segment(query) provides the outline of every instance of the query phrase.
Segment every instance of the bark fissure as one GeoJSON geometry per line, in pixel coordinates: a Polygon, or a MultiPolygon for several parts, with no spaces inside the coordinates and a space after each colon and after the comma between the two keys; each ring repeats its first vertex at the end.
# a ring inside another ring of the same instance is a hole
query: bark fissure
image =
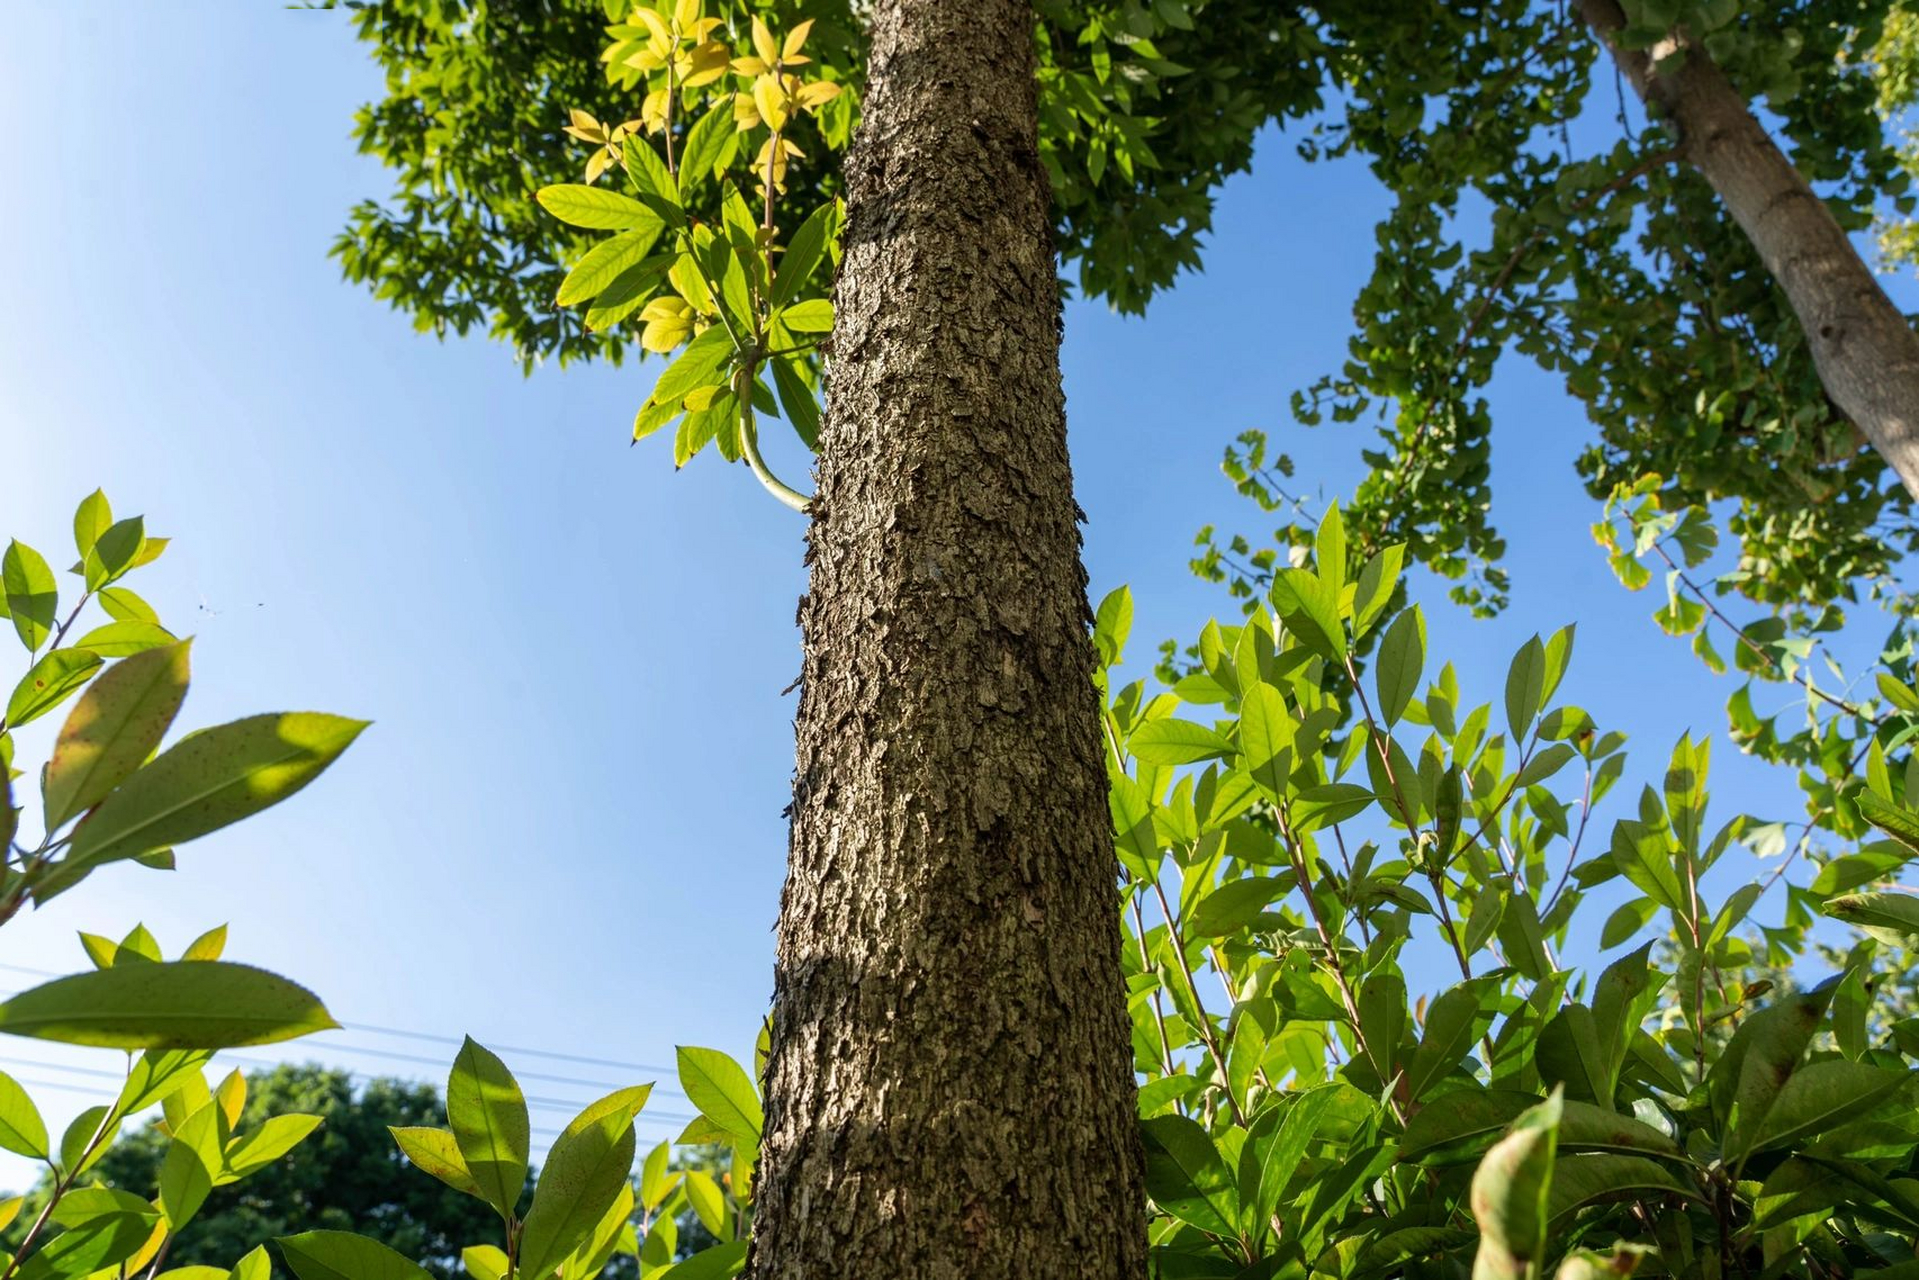
{"type": "Polygon", "coordinates": [[[1619,48],[1612,39],[1626,21],[1617,0],[1578,0],[1581,14],[1605,44],[1643,102],[1664,116],[1678,133],[1682,155],[1706,179],[1780,285],[1797,316],[1827,395],[1863,434],[1915,496],[1919,496],[1919,336],[1884,291],[1844,230],[1703,47],[1681,40],[1675,45],[1680,57],[1658,66],[1649,50],[1619,48]]]}
{"type": "Polygon", "coordinates": [[[811,533],[789,873],[782,904],[751,1274],[761,1279],[1017,1276],[1135,1280],[1145,1274],[1144,1209],[1113,853],[1058,358],[1060,321],[1047,183],[1038,155],[1031,7],[1022,0],[885,0],[874,7],[868,98],[847,166],[847,223],[811,533]]]}

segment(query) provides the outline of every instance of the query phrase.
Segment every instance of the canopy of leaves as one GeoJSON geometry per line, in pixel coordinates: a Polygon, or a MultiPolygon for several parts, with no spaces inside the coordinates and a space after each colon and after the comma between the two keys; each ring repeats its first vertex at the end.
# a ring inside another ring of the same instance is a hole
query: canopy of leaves
{"type": "MultiPolygon", "coordinates": [[[[1406,539],[1410,554],[1464,583],[1456,598],[1484,610],[1504,604],[1503,543],[1491,520],[1491,413],[1483,391],[1498,357],[1510,349],[1561,376],[1599,431],[1577,462],[1591,492],[1601,500],[1650,478],[1665,511],[1719,503],[1739,547],[1738,576],[1721,584],[1772,607],[1850,599],[1914,545],[1910,500],[1848,422],[1829,405],[1785,297],[1660,120],[1643,120],[1598,39],[1572,6],[1499,0],[1459,6],[1437,26],[1411,14],[1379,24],[1340,66],[1353,102],[1345,122],[1322,132],[1322,154],[1364,154],[1397,203],[1380,228],[1375,274],[1358,299],[1351,360],[1296,404],[1304,420],[1354,420],[1378,406],[1380,445],[1366,456],[1373,469],[1349,515],[1367,541],[1406,539]]],[[[1876,90],[1868,59],[1889,6],[1881,0],[1774,0],[1754,5],[1657,3],[1627,4],[1626,44],[1649,47],[1680,22],[1755,108],[1846,229],[1865,230],[1881,202],[1903,196],[1908,179],[1873,107],[1876,90]]]]}
{"type": "MultiPolygon", "coordinates": [[[[579,179],[580,150],[561,133],[570,108],[613,122],[638,114],[638,96],[611,83],[602,66],[607,24],[625,16],[625,0],[372,0],[349,4],[358,33],[387,73],[387,96],[361,109],[354,130],[362,148],[396,172],[394,193],[357,206],[333,250],[347,274],[435,333],[485,331],[508,342],[527,367],[540,359],[623,358],[630,338],[618,329],[596,334],[552,302],[565,270],[595,239],[544,217],[531,196],[540,187],[579,179]]],[[[1320,106],[1322,35],[1309,15],[1259,0],[1229,0],[1203,8],[1178,0],[1045,0],[1038,5],[1044,159],[1053,180],[1065,259],[1077,262],[1081,287],[1136,312],[1183,269],[1197,269],[1217,183],[1250,165],[1254,132],[1273,115],[1297,115],[1320,106]]],[[[706,7],[736,25],[755,15],[778,31],[812,20],[808,52],[855,89],[865,78],[860,28],[844,0],[736,0],[706,7]]],[[[815,164],[800,175],[787,207],[807,211],[839,190],[837,171],[815,164]]],[[[841,112],[818,124],[835,150],[844,145],[858,100],[850,93],[841,112]]]]}

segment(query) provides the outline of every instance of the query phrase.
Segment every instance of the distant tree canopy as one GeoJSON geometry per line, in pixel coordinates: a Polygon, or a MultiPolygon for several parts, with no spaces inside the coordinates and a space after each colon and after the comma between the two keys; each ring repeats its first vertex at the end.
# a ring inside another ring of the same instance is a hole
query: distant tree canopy
{"type": "MultiPolygon", "coordinates": [[[[498,1217],[484,1204],[414,1170],[396,1148],[387,1126],[436,1126],[444,1123],[444,1106],[434,1086],[387,1078],[372,1079],[356,1090],[347,1072],[310,1063],[250,1074],[245,1123],[290,1111],[323,1115],[324,1125],[302,1145],[298,1158],[275,1162],[245,1181],[215,1189],[200,1214],[181,1231],[171,1251],[168,1264],[228,1267],[262,1240],[317,1229],[351,1230],[385,1243],[449,1280],[462,1275],[460,1249],[498,1231],[498,1217]]],[[[145,1196],[157,1184],[168,1147],[168,1137],[151,1124],[126,1136],[102,1159],[95,1172],[103,1182],[145,1196]]]]}

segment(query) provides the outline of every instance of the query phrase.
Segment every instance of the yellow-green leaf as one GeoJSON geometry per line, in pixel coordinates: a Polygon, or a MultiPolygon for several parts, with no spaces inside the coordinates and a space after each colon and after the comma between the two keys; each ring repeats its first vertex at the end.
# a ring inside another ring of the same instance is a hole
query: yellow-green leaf
{"type": "Polygon", "coordinates": [[[220,1048],[273,1043],[337,1026],[317,997],[303,987],[267,971],[223,961],[127,964],[57,979],[0,1002],[0,1033],[100,1047],[134,1050],[220,1048]]]}
{"type": "Polygon", "coordinates": [[[368,723],[320,713],[281,713],[255,716],[192,734],[134,773],[76,829],[68,857],[54,869],[88,867],[116,859],[129,858],[196,838],[260,811],[299,791],[329,766],[368,723]]]}
{"type": "Polygon", "coordinates": [[[166,733],[185,695],[189,677],[189,641],[142,653],[121,662],[100,677],[74,707],[62,729],[50,759],[45,788],[48,828],[55,829],[99,802],[146,761],[166,733]]]}

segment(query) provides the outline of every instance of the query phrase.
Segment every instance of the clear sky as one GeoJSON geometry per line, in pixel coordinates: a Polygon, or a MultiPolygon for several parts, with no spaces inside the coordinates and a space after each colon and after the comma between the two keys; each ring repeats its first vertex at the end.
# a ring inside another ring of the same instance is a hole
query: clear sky
{"type": "MultiPolygon", "coordinates": [[[[210,925],[231,922],[230,955],[309,982],[343,1022],[594,1057],[630,1067],[587,1066],[508,1051],[514,1068],[612,1085],[668,1076],[676,1042],[748,1053],[768,997],[789,784],[802,522],[710,452],[676,475],[663,439],[630,448],[627,430],[654,368],[520,372],[505,350],[478,338],[440,344],[341,279],[325,252],[349,205],[390,185],[348,139],[352,111],[381,85],[342,17],[232,0],[115,9],[15,0],[0,53],[0,241],[9,248],[0,331],[0,526],[65,563],[73,504],[95,486],[175,543],[141,587],[175,630],[198,634],[187,728],[267,709],[322,709],[377,722],[322,781],[273,813],[181,849],[174,874],[118,866],[0,933],[1,989],[85,966],[75,930],[118,935],[143,920],[172,952],[210,925]]],[[[1384,197],[1358,165],[1308,167],[1274,134],[1255,174],[1226,188],[1207,264],[1141,322],[1080,303],[1069,308],[1065,361],[1071,432],[1094,594],[1128,581],[1136,593],[1135,658],[1235,607],[1185,569],[1200,524],[1254,530],[1266,523],[1217,473],[1222,446],[1246,426],[1266,427],[1299,462],[1302,488],[1334,496],[1358,478],[1361,429],[1292,427],[1286,397],[1338,363],[1384,197]]],[[[1509,655],[1532,631],[1581,624],[1566,695],[1635,741],[1628,796],[1685,729],[1720,731],[1728,694],[1616,584],[1586,530],[1597,513],[1569,466],[1586,431],[1581,412],[1545,377],[1515,362],[1497,379],[1496,515],[1511,543],[1514,607],[1497,622],[1472,622],[1426,585],[1434,654],[1453,657],[1480,700],[1498,699],[1509,655]]],[[[118,1056],[6,1039],[0,1066],[29,1081],[56,1124],[109,1092],[118,1056]]],[[[238,1057],[318,1059],[360,1070],[442,1078],[450,1046],[357,1029],[238,1057]]],[[[1795,787],[1719,743],[1716,812],[1796,813],[1795,787]]],[[[588,1084],[528,1080],[548,1133],[597,1091],[588,1084]]],[[[649,1113],[643,1135],[675,1133],[679,1121],[649,1113]]],[[[22,758],[43,759],[45,734],[27,733],[22,758]]],[[[788,448],[775,464],[797,479],[806,463],[788,448]]],[[[655,1110],[685,1114],[685,1100],[656,1094],[655,1110]]]]}

